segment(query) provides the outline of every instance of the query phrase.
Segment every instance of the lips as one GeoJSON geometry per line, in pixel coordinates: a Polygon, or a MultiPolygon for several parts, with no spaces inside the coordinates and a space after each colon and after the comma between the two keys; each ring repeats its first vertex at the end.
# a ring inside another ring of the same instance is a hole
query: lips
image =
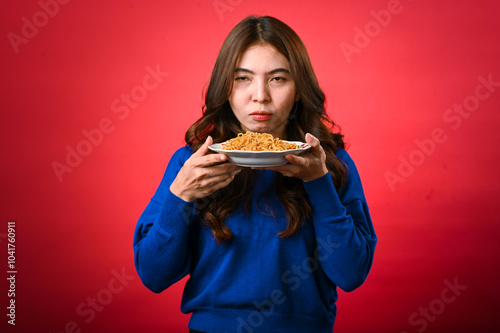
{"type": "Polygon", "coordinates": [[[257,121],[264,121],[268,119],[272,116],[272,113],[268,111],[255,111],[250,114],[251,118],[257,121]]]}

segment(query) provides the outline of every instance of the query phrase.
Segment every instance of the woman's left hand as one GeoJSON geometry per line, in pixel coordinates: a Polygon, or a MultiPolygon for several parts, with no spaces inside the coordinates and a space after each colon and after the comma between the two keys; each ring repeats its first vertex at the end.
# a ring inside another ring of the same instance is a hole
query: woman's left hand
{"type": "Polygon", "coordinates": [[[306,182],[320,178],[329,172],[326,166],[326,155],[318,139],[309,133],[307,133],[305,137],[306,141],[311,147],[309,151],[300,155],[289,154],[284,157],[291,163],[282,166],[261,168],[254,168],[252,169],[271,170],[279,172],[287,177],[293,177],[301,179],[306,182]]]}

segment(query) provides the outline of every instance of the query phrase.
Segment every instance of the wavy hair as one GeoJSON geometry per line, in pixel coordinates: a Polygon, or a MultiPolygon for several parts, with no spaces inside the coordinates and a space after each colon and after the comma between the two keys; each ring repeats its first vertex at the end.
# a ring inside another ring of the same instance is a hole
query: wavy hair
{"type": "MultiPolygon", "coordinates": [[[[195,152],[210,134],[215,142],[223,142],[232,138],[242,131],[239,122],[233,113],[228,101],[230,96],[234,79],[234,71],[240,56],[252,45],[270,45],[286,57],[290,64],[290,68],[297,92],[300,98],[294,105],[287,121],[286,130],[288,140],[303,141],[306,133],[310,133],[319,139],[327,157],[326,164],[337,190],[343,185],[347,172],[343,164],[335,155],[336,148],[345,148],[343,137],[338,126],[330,119],[325,110],[325,95],[320,87],[304,44],[296,33],[287,25],[278,19],[267,16],[262,17],[252,16],[243,20],[235,26],[226,38],[217,57],[208,86],[205,91],[205,101],[202,110],[202,117],[189,127],[185,135],[185,141],[195,152]]],[[[197,206],[204,221],[208,224],[219,244],[232,238],[233,234],[225,222],[228,217],[241,209],[249,212],[252,204],[253,178],[253,170],[245,169],[236,176],[232,183],[212,194],[209,199],[199,200],[197,206]]],[[[274,179],[276,193],[285,210],[287,219],[287,228],[279,233],[280,238],[294,235],[299,229],[312,215],[312,209],[300,179],[284,176],[276,172],[274,179]]]]}

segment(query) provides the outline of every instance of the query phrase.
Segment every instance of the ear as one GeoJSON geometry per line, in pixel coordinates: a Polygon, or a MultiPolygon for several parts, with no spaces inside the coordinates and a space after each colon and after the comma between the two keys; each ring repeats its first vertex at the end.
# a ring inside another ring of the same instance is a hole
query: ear
{"type": "Polygon", "coordinates": [[[300,99],[300,95],[297,93],[296,92],[295,100],[293,101],[298,102],[300,99]]]}

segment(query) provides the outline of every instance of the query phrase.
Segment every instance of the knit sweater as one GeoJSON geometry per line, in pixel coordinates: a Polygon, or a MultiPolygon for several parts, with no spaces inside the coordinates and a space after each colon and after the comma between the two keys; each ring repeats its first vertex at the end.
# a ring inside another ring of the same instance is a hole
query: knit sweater
{"type": "Polygon", "coordinates": [[[159,187],[137,223],[133,242],[136,269],[144,285],[155,293],[161,292],[189,274],[182,297],[181,312],[192,314],[188,327],[201,331],[212,333],[304,332],[331,333],[336,315],[337,286],[346,291],[352,291],[363,283],[371,267],[377,241],[359,176],[354,163],[345,150],[338,149],[335,155],[347,165],[348,177],[342,188],[337,192],[329,174],[317,179],[303,184],[313,211],[312,219],[304,224],[295,235],[281,239],[277,234],[287,227],[285,210],[273,189],[274,171],[255,171],[252,210],[233,214],[225,222],[235,236],[230,240],[218,245],[209,227],[202,221],[194,202],[186,202],[170,192],[170,186],[183,164],[192,154],[191,147],[182,147],[172,157],[159,187]]]}

